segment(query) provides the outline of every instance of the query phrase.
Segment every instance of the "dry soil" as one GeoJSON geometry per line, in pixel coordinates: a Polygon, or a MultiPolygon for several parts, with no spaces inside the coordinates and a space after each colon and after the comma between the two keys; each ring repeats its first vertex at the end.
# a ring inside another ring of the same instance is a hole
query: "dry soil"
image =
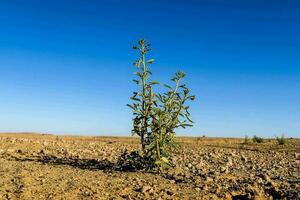
{"type": "Polygon", "coordinates": [[[269,140],[260,144],[243,144],[244,139],[214,138],[179,138],[180,148],[173,158],[174,167],[161,174],[139,171],[131,172],[119,171],[115,169],[115,165],[121,153],[126,150],[130,151],[139,148],[138,138],[125,137],[87,137],[61,136],[37,134],[0,134],[0,199],[75,199],[300,199],[300,139],[289,139],[285,145],[278,145],[275,140],[269,140]]]}

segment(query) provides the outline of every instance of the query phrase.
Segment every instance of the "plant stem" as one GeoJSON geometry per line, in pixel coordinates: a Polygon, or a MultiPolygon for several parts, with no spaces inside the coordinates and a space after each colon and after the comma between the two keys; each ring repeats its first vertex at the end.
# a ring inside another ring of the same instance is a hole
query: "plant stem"
{"type": "Polygon", "coordinates": [[[145,55],[145,48],[146,47],[142,46],[142,53],[141,51],[142,57],[142,63],[143,67],[142,78],[142,109],[145,113],[143,115],[142,124],[143,124],[141,132],[141,139],[142,151],[145,152],[145,138],[144,138],[147,131],[147,107],[145,98],[146,94],[146,78],[147,72],[146,72],[145,55]]]}

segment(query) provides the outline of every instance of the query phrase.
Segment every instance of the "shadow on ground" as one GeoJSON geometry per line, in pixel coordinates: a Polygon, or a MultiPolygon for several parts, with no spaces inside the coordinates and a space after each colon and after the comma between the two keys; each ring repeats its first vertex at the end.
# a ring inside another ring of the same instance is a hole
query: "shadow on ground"
{"type": "Polygon", "coordinates": [[[153,160],[146,157],[141,156],[137,151],[133,151],[129,152],[125,150],[119,157],[116,162],[112,162],[107,159],[100,160],[98,159],[86,159],[75,157],[56,157],[58,156],[42,153],[35,155],[26,155],[21,152],[15,155],[9,154],[0,157],[10,160],[18,161],[23,162],[35,162],[50,165],[54,165],[58,166],[59,165],[70,166],[75,168],[91,170],[115,171],[125,171],[129,172],[138,171],[146,171],[151,172],[154,168],[153,164],[153,160]]]}
{"type": "Polygon", "coordinates": [[[12,160],[24,162],[36,162],[44,164],[57,165],[61,165],[70,166],[75,168],[93,170],[101,170],[110,171],[115,169],[115,163],[112,162],[106,159],[102,160],[90,159],[83,159],[70,157],[60,158],[56,156],[52,155],[45,155],[26,157],[20,157],[9,155],[10,159],[12,160]]]}

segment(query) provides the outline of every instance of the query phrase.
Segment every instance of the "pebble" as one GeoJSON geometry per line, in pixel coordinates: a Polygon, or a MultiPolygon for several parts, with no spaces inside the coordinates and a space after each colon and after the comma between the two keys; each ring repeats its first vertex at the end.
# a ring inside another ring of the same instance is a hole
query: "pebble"
{"type": "Polygon", "coordinates": [[[142,193],[144,194],[149,193],[153,193],[153,188],[150,186],[143,186],[141,190],[142,193]]]}
{"type": "Polygon", "coordinates": [[[223,166],[223,167],[220,168],[220,172],[223,173],[227,173],[228,172],[228,168],[223,166]]]}

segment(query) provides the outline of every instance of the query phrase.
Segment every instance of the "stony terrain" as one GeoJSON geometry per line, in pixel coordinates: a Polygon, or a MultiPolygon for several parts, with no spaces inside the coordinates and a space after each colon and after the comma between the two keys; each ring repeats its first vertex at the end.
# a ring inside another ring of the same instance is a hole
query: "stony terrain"
{"type": "Polygon", "coordinates": [[[127,172],[115,170],[114,167],[121,153],[125,150],[139,149],[137,138],[97,137],[79,137],[30,134],[0,134],[0,199],[131,199],[300,199],[300,139],[289,139],[285,145],[278,145],[274,139],[261,144],[243,144],[243,139],[207,138],[179,138],[181,148],[175,154],[173,161],[177,167],[170,169],[163,175],[147,172],[127,172]]]}

